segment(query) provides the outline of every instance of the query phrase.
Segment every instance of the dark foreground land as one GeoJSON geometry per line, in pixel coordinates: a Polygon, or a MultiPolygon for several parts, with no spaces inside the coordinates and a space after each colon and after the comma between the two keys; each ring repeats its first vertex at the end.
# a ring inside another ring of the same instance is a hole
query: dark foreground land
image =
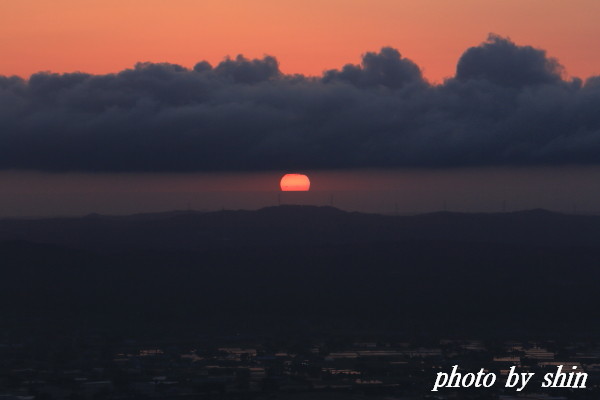
{"type": "MultiPolygon", "coordinates": [[[[559,398],[600,398],[593,388],[600,361],[600,217],[557,214],[541,210],[495,214],[438,213],[416,216],[385,216],[343,212],[329,207],[283,206],[254,211],[182,212],[115,217],[94,215],[81,218],[0,221],[0,394],[49,398],[333,398],[421,398],[429,393],[436,371],[447,371],[455,364],[477,371],[483,366],[500,374],[512,364],[535,372],[555,368],[559,361],[590,372],[590,387],[586,390],[555,389],[551,394],[559,398]]],[[[497,389],[481,392],[460,390],[439,395],[457,398],[494,398],[518,395],[497,389]]]]}

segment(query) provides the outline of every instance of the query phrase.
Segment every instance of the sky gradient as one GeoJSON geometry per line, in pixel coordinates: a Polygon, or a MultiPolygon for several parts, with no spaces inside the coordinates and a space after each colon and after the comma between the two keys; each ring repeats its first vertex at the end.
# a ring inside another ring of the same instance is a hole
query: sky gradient
{"type": "Polygon", "coordinates": [[[491,32],[510,37],[513,41],[543,48],[565,66],[567,74],[584,78],[599,74],[600,54],[596,51],[600,46],[600,2],[593,0],[424,0],[420,1],[404,0],[307,0],[303,1],[247,0],[85,0],[1,0],[0,5],[0,75],[18,75],[24,77],[39,71],[67,72],[80,71],[98,74],[121,71],[140,61],[169,62],[191,67],[201,59],[215,65],[225,57],[242,54],[250,58],[260,58],[265,54],[277,56],[282,72],[315,75],[348,63],[357,63],[364,52],[377,50],[384,46],[394,47],[421,67],[427,80],[438,82],[454,74],[457,60],[465,49],[478,44],[491,32]]]}
{"type": "Polygon", "coordinates": [[[77,215],[97,212],[114,214],[185,209],[257,208],[285,202],[334,206],[349,210],[389,213],[440,211],[499,211],[543,207],[559,211],[600,213],[600,73],[600,0],[377,0],[373,1],[193,0],[54,0],[0,0],[0,216],[77,215]],[[308,173],[312,191],[281,198],[279,179],[285,173],[308,173]]]}

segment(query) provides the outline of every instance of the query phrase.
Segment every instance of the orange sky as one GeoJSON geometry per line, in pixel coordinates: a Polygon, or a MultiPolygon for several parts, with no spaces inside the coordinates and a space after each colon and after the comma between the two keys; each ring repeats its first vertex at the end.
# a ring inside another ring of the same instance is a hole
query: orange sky
{"type": "Polygon", "coordinates": [[[565,66],[568,75],[583,77],[600,74],[600,0],[246,0],[0,0],[0,74],[25,76],[41,70],[60,72],[81,71],[96,73],[114,72],[132,66],[136,61],[171,62],[190,67],[200,60],[209,60],[213,65],[227,55],[243,54],[251,58],[269,54],[278,57],[282,71],[289,73],[320,74],[323,70],[358,62],[361,54],[388,45],[398,48],[402,54],[420,65],[428,79],[438,81],[453,74],[458,57],[467,47],[481,43],[490,31],[510,37],[519,44],[528,44],[545,49],[565,66]]]}

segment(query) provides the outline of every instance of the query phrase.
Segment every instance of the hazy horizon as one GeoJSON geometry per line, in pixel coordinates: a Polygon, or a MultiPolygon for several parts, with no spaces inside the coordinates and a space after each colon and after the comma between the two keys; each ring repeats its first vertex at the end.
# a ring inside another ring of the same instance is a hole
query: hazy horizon
{"type": "Polygon", "coordinates": [[[0,217],[32,217],[77,216],[93,213],[118,215],[179,210],[213,211],[223,209],[255,209],[281,204],[332,205],[343,210],[388,214],[407,214],[439,211],[478,212],[512,211],[539,208],[563,212],[589,214],[600,212],[600,166],[554,166],[550,167],[492,167],[437,169],[376,169],[305,171],[311,179],[311,190],[307,192],[280,192],[278,184],[283,172],[274,171],[251,173],[108,174],[64,173],[47,173],[27,171],[0,171],[0,217]]]}

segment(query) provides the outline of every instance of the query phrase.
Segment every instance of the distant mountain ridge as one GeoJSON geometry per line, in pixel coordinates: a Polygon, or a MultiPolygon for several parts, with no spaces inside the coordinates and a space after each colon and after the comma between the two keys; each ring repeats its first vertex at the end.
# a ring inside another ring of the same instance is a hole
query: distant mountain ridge
{"type": "Polygon", "coordinates": [[[211,212],[179,211],[121,216],[108,216],[93,214],[83,217],[31,219],[0,219],[0,241],[14,240],[65,245],[72,247],[99,250],[109,249],[140,248],[184,249],[189,250],[209,248],[216,245],[253,245],[385,242],[412,240],[447,240],[471,242],[514,243],[545,245],[600,246],[600,216],[570,215],[540,209],[505,213],[466,213],[440,212],[410,216],[392,216],[344,211],[331,207],[281,205],[252,211],[244,210],[226,210],[211,212]]]}
{"type": "Polygon", "coordinates": [[[600,217],[568,215],[539,210],[496,214],[463,214],[446,212],[413,216],[387,216],[345,212],[331,207],[283,206],[252,211],[184,212],[114,216],[91,215],[87,217],[0,221],[0,326],[22,326],[25,330],[66,326],[94,326],[116,331],[127,329],[144,332],[148,329],[198,330],[203,333],[209,325],[220,331],[298,329],[336,329],[336,324],[360,328],[409,331],[423,325],[427,331],[462,335],[478,331],[497,332],[600,332],[600,290],[600,217]]]}

